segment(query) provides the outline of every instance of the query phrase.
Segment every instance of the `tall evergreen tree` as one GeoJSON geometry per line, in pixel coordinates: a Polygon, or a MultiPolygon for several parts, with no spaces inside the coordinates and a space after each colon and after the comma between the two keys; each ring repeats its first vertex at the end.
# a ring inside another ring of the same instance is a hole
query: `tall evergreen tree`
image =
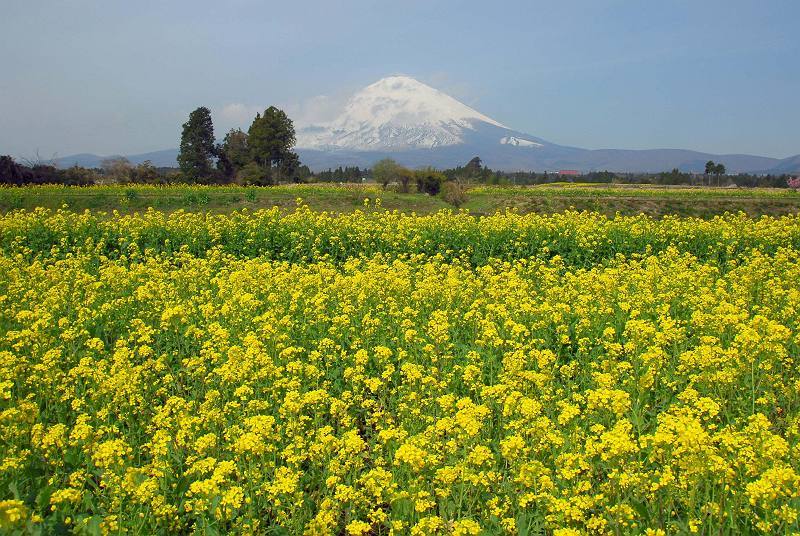
{"type": "Polygon", "coordinates": [[[298,155],[292,151],[287,151],[278,168],[278,177],[295,182],[297,182],[298,176],[298,172],[300,165],[300,160],[298,155]]]}
{"type": "Polygon", "coordinates": [[[721,182],[721,177],[726,174],[726,167],[721,163],[717,163],[714,168],[714,172],[717,178],[717,185],[719,186],[721,182]]]}
{"type": "Polygon", "coordinates": [[[258,114],[249,128],[247,142],[252,160],[261,166],[267,169],[277,178],[290,178],[299,164],[298,156],[291,150],[296,141],[293,123],[283,111],[271,105],[262,115],[258,114]]]}
{"type": "Polygon", "coordinates": [[[482,161],[480,157],[476,156],[468,162],[464,168],[468,175],[469,176],[473,176],[477,175],[481,172],[482,168],[482,161]]]}
{"type": "Polygon", "coordinates": [[[248,162],[252,161],[248,145],[248,134],[239,129],[231,129],[225,136],[220,150],[225,153],[232,166],[237,170],[243,168],[248,162]]]}
{"type": "Polygon", "coordinates": [[[716,165],[714,161],[710,160],[705,164],[705,175],[708,181],[708,185],[711,186],[711,176],[716,173],[716,165]]]}
{"type": "Polygon", "coordinates": [[[229,181],[233,179],[235,175],[251,161],[250,153],[247,144],[248,135],[240,129],[231,129],[225,136],[223,143],[217,146],[217,168],[225,181],[229,181]]]}
{"type": "Polygon", "coordinates": [[[226,153],[222,149],[222,145],[217,145],[217,155],[218,157],[216,166],[218,171],[218,181],[225,183],[232,181],[235,176],[236,172],[226,153]]]}
{"type": "Polygon", "coordinates": [[[189,120],[183,126],[178,161],[180,169],[188,180],[198,182],[210,178],[212,174],[212,160],[216,153],[213,126],[210,110],[205,107],[200,107],[190,113],[189,120]]]}

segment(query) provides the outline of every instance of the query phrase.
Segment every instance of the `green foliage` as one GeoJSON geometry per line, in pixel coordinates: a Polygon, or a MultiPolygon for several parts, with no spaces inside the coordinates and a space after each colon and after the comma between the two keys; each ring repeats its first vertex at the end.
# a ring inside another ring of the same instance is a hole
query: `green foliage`
{"type": "Polygon", "coordinates": [[[273,176],[277,176],[277,180],[287,180],[295,183],[300,182],[299,170],[300,166],[299,156],[295,153],[289,150],[284,156],[279,165],[273,173],[273,176]]]}
{"type": "Polygon", "coordinates": [[[456,179],[472,182],[479,182],[487,184],[497,183],[493,171],[489,168],[483,165],[483,161],[479,156],[475,156],[464,166],[459,166],[441,171],[449,180],[456,179]]]}
{"type": "Polygon", "coordinates": [[[691,184],[693,180],[691,173],[682,173],[679,169],[675,168],[670,172],[666,173],[666,172],[659,174],[657,183],[662,184],[672,184],[676,185],[681,184],[691,184]]]}
{"type": "Polygon", "coordinates": [[[335,169],[330,168],[311,175],[310,179],[314,181],[323,182],[347,182],[358,183],[362,182],[364,175],[369,175],[370,171],[367,169],[362,169],[358,166],[340,166],[335,169]]]}
{"type": "Polygon", "coordinates": [[[98,173],[93,170],[76,165],[73,166],[61,171],[62,179],[63,177],[62,183],[69,186],[88,186],[94,184],[98,177],[98,173]]]}
{"type": "Polygon", "coordinates": [[[296,174],[298,181],[304,183],[309,182],[314,177],[310,169],[307,165],[301,165],[297,167],[296,174]]]}
{"type": "Polygon", "coordinates": [[[231,182],[235,175],[236,170],[225,153],[218,146],[217,172],[216,175],[217,179],[214,183],[223,184],[231,182]]]}
{"type": "Polygon", "coordinates": [[[710,160],[705,164],[705,173],[709,178],[709,186],[711,183],[711,176],[716,177],[717,185],[720,185],[720,177],[726,174],[726,167],[721,163],[716,163],[710,160]]]}
{"type": "Polygon", "coordinates": [[[239,129],[231,129],[225,136],[222,146],[222,150],[227,156],[230,162],[236,170],[240,169],[252,160],[248,144],[248,134],[239,129]]]}
{"type": "Polygon", "coordinates": [[[11,156],[0,156],[0,185],[15,186],[21,186],[27,184],[61,184],[71,186],[87,186],[95,184],[99,178],[99,174],[97,170],[82,167],[77,165],[64,169],[59,169],[52,165],[38,163],[30,167],[16,163],[11,156]]]}
{"type": "MultiPolygon", "coordinates": [[[[34,210],[0,216],[0,288],[2,292],[0,359],[4,462],[0,524],[3,534],[390,534],[582,534],[598,528],[609,534],[640,534],[648,527],[665,527],[669,534],[787,534],[798,529],[798,319],[800,219],[727,216],[708,222],[682,218],[604,217],[594,213],[522,216],[512,211],[481,219],[448,210],[427,217],[378,210],[342,215],[312,212],[299,202],[295,211],[243,211],[224,216],[152,211],[108,219],[92,212],[34,210]]],[[[241,189],[184,187],[185,203],[204,204],[203,193],[241,189]]],[[[280,187],[287,192],[313,192],[307,187],[280,187]]],[[[133,193],[175,189],[131,187],[133,193]]],[[[337,188],[373,194],[378,188],[337,188]]]]}
{"type": "MultiPolygon", "coordinates": [[[[152,254],[179,250],[184,246],[190,255],[207,256],[215,249],[239,257],[265,257],[276,261],[315,262],[323,259],[343,262],[352,257],[382,255],[388,258],[421,254],[480,265],[492,262],[558,256],[568,265],[583,267],[625,255],[654,254],[672,249],[696,256],[702,260],[723,263],[750,255],[754,250],[771,255],[783,248],[800,248],[800,218],[796,215],[752,219],[743,214],[728,214],[708,220],[670,217],[659,220],[642,215],[609,217],[596,213],[568,212],[554,215],[501,213],[481,218],[461,213],[441,212],[424,217],[387,211],[341,215],[316,213],[302,207],[287,214],[277,208],[225,215],[180,213],[170,215],[146,211],[120,218],[106,218],[100,214],[41,209],[0,215],[0,250],[8,255],[70,256],[84,249],[88,239],[99,246],[97,252],[114,259],[128,254],[134,245],[137,252],[152,249],[152,254]]],[[[184,195],[199,203],[211,188],[186,188],[184,195]]],[[[148,189],[139,187],[121,190],[128,197],[140,195],[148,189]]],[[[284,187],[293,196],[302,195],[303,187],[284,187]]]]}
{"type": "Polygon", "coordinates": [[[134,168],[131,172],[131,182],[139,184],[154,184],[161,181],[161,176],[158,171],[153,165],[151,161],[146,160],[134,168]]]}
{"type": "Polygon", "coordinates": [[[470,160],[464,168],[465,172],[470,176],[478,176],[483,169],[482,160],[477,156],[476,156],[470,160]]]}
{"type": "Polygon", "coordinates": [[[11,156],[7,155],[3,156],[0,156],[0,184],[5,185],[21,185],[29,181],[31,175],[25,167],[17,164],[11,156]]]}
{"type": "Polygon", "coordinates": [[[431,195],[437,195],[441,190],[442,184],[446,181],[446,177],[441,173],[431,168],[426,168],[416,172],[416,177],[417,191],[420,193],[425,193],[431,195]]]}
{"type": "Polygon", "coordinates": [[[202,182],[208,180],[212,173],[212,160],[216,153],[212,119],[209,108],[199,107],[190,114],[189,119],[183,126],[178,159],[179,167],[188,181],[193,182],[202,182]]]}
{"type": "MultiPolygon", "coordinates": [[[[159,170],[161,183],[157,185],[137,185],[132,189],[139,193],[134,201],[122,203],[126,186],[109,185],[75,188],[62,185],[44,185],[0,188],[0,213],[22,208],[33,210],[38,207],[54,209],[67,205],[70,210],[81,212],[86,209],[110,212],[116,210],[126,213],[145,210],[150,207],[166,211],[191,208],[184,205],[186,191],[206,191],[210,200],[205,209],[210,213],[227,213],[235,209],[279,206],[283,210],[293,210],[298,196],[315,209],[346,213],[363,208],[363,198],[380,199],[382,208],[409,213],[427,214],[448,206],[443,196],[424,196],[403,194],[371,184],[311,185],[285,185],[262,188],[234,186],[213,186],[181,184],[179,173],[159,170]]],[[[489,215],[512,208],[521,213],[557,213],[569,210],[594,210],[610,216],[615,214],[634,215],[643,212],[652,216],[683,215],[709,219],[726,212],[735,213],[743,212],[751,216],[796,214],[800,209],[800,192],[787,188],[732,188],[725,189],[624,186],[613,187],[575,183],[568,186],[545,185],[537,187],[521,187],[503,188],[483,186],[468,186],[464,182],[468,199],[463,206],[476,215],[489,215]]]]}
{"type": "Polygon", "coordinates": [[[291,179],[299,165],[299,160],[296,154],[291,150],[295,143],[295,131],[291,119],[281,110],[272,106],[265,110],[263,115],[257,114],[248,131],[247,143],[252,161],[269,171],[271,177],[278,179],[291,179]]]}
{"type": "Polygon", "coordinates": [[[189,206],[203,206],[209,204],[210,198],[207,191],[188,191],[184,196],[184,203],[189,206]]]}
{"type": "Polygon", "coordinates": [[[226,135],[223,142],[217,149],[218,155],[217,167],[223,177],[228,183],[236,174],[240,170],[251,161],[251,156],[247,141],[248,135],[240,129],[231,129],[226,135]]]}
{"type": "Polygon", "coordinates": [[[386,188],[389,183],[394,181],[398,181],[401,173],[401,166],[398,165],[396,161],[390,158],[385,158],[375,163],[372,168],[372,176],[377,183],[381,184],[382,187],[386,188]]]}
{"type": "Polygon", "coordinates": [[[247,186],[249,185],[264,186],[273,184],[271,170],[258,164],[255,162],[250,162],[240,169],[236,176],[237,183],[247,186]]]}
{"type": "Polygon", "coordinates": [[[612,183],[617,182],[618,178],[619,178],[617,174],[606,170],[604,171],[591,172],[586,175],[590,182],[597,183],[612,183]]]}
{"type": "Polygon", "coordinates": [[[416,175],[413,171],[407,168],[401,168],[399,178],[400,184],[400,188],[402,193],[409,193],[410,189],[410,184],[413,179],[415,179],[416,175]]]}

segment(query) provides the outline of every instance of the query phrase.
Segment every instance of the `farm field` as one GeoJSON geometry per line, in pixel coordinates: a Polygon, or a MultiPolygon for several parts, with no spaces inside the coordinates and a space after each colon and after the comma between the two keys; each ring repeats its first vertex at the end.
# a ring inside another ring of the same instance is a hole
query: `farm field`
{"type": "MultiPolygon", "coordinates": [[[[800,215],[609,216],[598,212],[499,212],[486,217],[433,208],[438,198],[410,196],[430,206],[416,214],[397,208],[406,198],[368,189],[302,186],[259,190],[255,195],[287,195],[286,204],[272,209],[217,207],[208,192],[209,210],[127,210],[117,215],[89,210],[73,199],[68,209],[28,207],[45,188],[19,188],[19,210],[4,203],[0,221],[0,528],[4,533],[462,535],[493,534],[788,534],[800,531],[800,215]],[[344,210],[304,202],[324,195],[344,210]]],[[[627,198],[696,204],[717,199],[797,206],[795,192],[632,189],[627,198]]],[[[514,191],[516,199],[582,199],[583,188],[557,187],[514,191]]],[[[150,189],[130,195],[110,187],[79,192],[105,196],[103,210],[123,199],[138,203],[150,189]]],[[[592,189],[592,199],[620,197],[616,188],[592,189]]],[[[487,187],[472,194],[473,199],[503,193],[487,187]]],[[[180,195],[200,195],[204,188],[186,188],[180,195]]]]}
{"type": "MultiPolygon", "coordinates": [[[[363,200],[381,198],[382,208],[410,213],[429,214],[452,206],[439,196],[404,194],[372,184],[302,184],[266,187],[214,186],[145,186],[141,185],[78,187],[50,186],[32,186],[17,188],[0,188],[0,212],[41,207],[56,209],[66,206],[73,211],[85,210],[128,213],[141,212],[149,208],[167,212],[179,210],[227,213],[242,209],[255,210],[277,206],[286,211],[295,209],[295,201],[299,196],[312,210],[345,213],[364,209],[363,200]]],[[[511,208],[521,213],[556,213],[568,210],[593,211],[612,216],[618,212],[625,215],[646,214],[651,216],[678,215],[708,218],[727,212],[744,212],[751,216],[792,214],[800,212],[800,192],[788,189],[748,188],[702,188],[562,183],[522,187],[475,186],[468,188],[463,208],[476,215],[489,215],[511,208]]]]}

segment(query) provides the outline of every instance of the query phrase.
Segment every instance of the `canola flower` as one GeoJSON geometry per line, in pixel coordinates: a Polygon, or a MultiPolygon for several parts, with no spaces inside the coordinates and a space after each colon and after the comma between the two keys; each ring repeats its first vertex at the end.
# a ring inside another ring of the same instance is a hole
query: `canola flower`
{"type": "Polygon", "coordinates": [[[0,525],[2,533],[71,532],[92,534],[241,533],[388,535],[793,533],[800,531],[800,376],[797,363],[800,335],[800,228],[796,217],[750,219],[730,214],[711,223],[692,219],[605,218],[588,212],[534,217],[508,213],[480,219],[446,212],[426,218],[380,213],[335,217],[302,209],[289,216],[270,211],[219,216],[148,213],[114,220],[63,211],[16,212],[0,217],[0,525]]]}
{"type": "MultiPolygon", "coordinates": [[[[13,211],[0,216],[0,250],[10,255],[21,254],[28,258],[57,258],[80,253],[113,258],[128,258],[132,255],[187,252],[199,257],[216,248],[240,258],[262,257],[266,259],[303,263],[328,262],[342,263],[355,257],[421,255],[441,255],[447,262],[463,258],[476,267],[492,260],[547,259],[557,256],[569,265],[588,267],[621,255],[650,255],[673,247],[708,262],[720,263],[744,257],[754,250],[772,254],[782,247],[800,248],[800,215],[751,219],[743,213],[721,215],[708,220],[670,216],[657,220],[644,215],[608,217],[597,213],[572,211],[561,214],[518,214],[512,211],[477,218],[465,212],[442,211],[425,216],[382,210],[370,212],[357,211],[346,215],[311,211],[297,198],[297,210],[286,214],[279,209],[235,212],[229,215],[177,211],[169,214],[153,210],[127,215],[42,209],[13,211]]],[[[380,206],[379,199],[367,202],[380,206]]]]}

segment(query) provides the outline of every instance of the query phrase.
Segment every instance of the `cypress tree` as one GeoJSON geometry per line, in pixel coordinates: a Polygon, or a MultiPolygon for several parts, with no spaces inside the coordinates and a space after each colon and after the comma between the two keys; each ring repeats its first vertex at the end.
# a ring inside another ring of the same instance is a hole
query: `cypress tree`
{"type": "Polygon", "coordinates": [[[271,105],[262,115],[258,113],[248,131],[247,144],[253,161],[263,168],[268,169],[276,177],[290,178],[299,164],[297,155],[291,151],[296,141],[293,123],[283,111],[271,105]]]}
{"type": "Polygon", "coordinates": [[[213,126],[210,110],[205,107],[199,107],[191,113],[187,122],[183,124],[183,128],[178,159],[179,167],[187,179],[194,182],[200,182],[211,177],[212,173],[212,159],[216,154],[213,126]]]}

